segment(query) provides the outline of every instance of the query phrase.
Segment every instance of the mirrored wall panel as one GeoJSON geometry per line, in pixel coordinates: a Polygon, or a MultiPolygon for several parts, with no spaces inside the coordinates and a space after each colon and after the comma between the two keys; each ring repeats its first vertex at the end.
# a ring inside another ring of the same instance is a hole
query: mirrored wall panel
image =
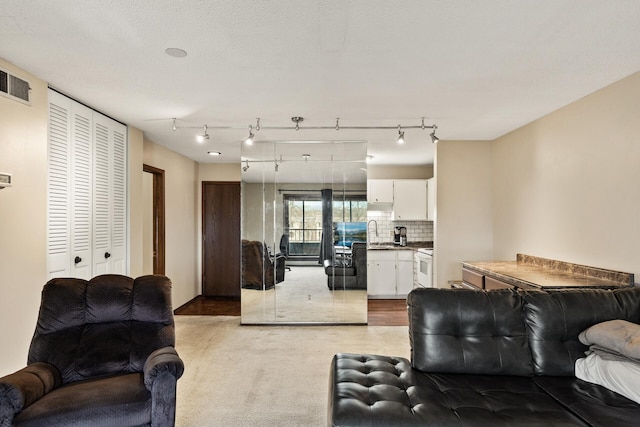
{"type": "Polygon", "coordinates": [[[366,152],[367,148],[365,142],[266,142],[242,147],[242,279],[241,300],[243,324],[365,324],[367,320],[366,152]]]}

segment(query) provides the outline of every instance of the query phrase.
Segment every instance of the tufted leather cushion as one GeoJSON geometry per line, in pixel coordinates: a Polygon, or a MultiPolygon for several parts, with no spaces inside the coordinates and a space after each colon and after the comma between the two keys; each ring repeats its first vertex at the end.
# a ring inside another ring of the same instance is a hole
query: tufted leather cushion
{"type": "Polygon", "coordinates": [[[639,405],[623,396],[598,385],[589,383],[573,377],[562,377],[538,376],[533,378],[534,382],[557,401],[591,425],[596,426],[636,427],[640,418],[640,405],[639,405]]]}
{"type": "Polygon", "coordinates": [[[149,354],[158,348],[175,345],[173,317],[171,307],[171,283],[168,278],[160,276],[143,276],[136,279],[118,275],[102,275],[87,281],[79,279],[51,279],[42,290],[42,301],[38,321],[28,356],[29,363],[46,362],[56,367],[60,372],[64,384],[93,377],[136,372],[140,372],[149,354]]]}
{"type": "Polygon", "coordinates": [[[517,425],[540,426],[558,425],[575,426],[586,425],[567,411],[539,388],[528,377],[452,374],[435,374],[425,373],[412,369],[408,359],[371,355],[337,354],[332,361],[328,415],[328,426],[426,426],[510,426],[517,425]]]}
{"type": "Polygon", "coordinates": [[[515,375],[533,375],[530,352],[522,314],[522,299],[512,291],[506,290],[482,292],[464,289],[450,289],[424,288],[413,290],[408,297],[411,354],[413,367],[424,372],[436,373],[440,372],[452,373],[515,375]]]}
{"type": "Polygon", "coordinates": [[[524,314],[529,334],[529,345],[531,349],[535,374],[540,375],[573,376],[575,360],[583,356],[588,347],[578,342],[578,335],[588,327],[607,320],[622,319],[635,323],[640,323],[640,293],[636,287],[611,290],[597,289],[571,289],[542,292],[538,291],[521,291],[525,304],[524,314]]]}

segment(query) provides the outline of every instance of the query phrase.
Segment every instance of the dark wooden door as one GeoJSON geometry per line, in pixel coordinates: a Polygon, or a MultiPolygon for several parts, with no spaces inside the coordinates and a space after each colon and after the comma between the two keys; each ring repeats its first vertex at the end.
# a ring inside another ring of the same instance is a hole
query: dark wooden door
{"type": "Polygon", "coordinates": [[[240,278],[241,241],[240,236],[241,207],[240,202],[240,182],[203,182],[202,204],[203,208],[203,296],[240,297],[240,278]]]}

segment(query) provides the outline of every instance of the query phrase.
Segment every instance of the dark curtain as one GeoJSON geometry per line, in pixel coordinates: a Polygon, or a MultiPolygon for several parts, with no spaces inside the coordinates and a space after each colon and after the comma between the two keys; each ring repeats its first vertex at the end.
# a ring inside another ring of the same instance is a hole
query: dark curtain
{"type": "Polygon", "coordinates": [[[333,207],[332,203],[333,199],[333,189],[321,189],[322,207],[322,236],[320,246],[319,264],[323,264],[324,260],[326,259],[333,260],[333,220],[332,215],[333,211],[333,207]]]}

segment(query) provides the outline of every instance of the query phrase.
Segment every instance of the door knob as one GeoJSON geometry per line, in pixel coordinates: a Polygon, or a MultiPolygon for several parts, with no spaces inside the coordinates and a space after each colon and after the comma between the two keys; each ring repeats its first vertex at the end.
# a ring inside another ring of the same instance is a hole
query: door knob
{"type": "Polygon", "coordinates": [[[107,259],[112,256],[111,255],[109,252],[105,252],[104,256],[106,260],[107,259]]]}
{"type": "Polygon", "coordinates": [[[82,260],[82,258],[78,256],[77,255],[74,259],[74,263],[77,264],[81,262],[82,260]]]}

